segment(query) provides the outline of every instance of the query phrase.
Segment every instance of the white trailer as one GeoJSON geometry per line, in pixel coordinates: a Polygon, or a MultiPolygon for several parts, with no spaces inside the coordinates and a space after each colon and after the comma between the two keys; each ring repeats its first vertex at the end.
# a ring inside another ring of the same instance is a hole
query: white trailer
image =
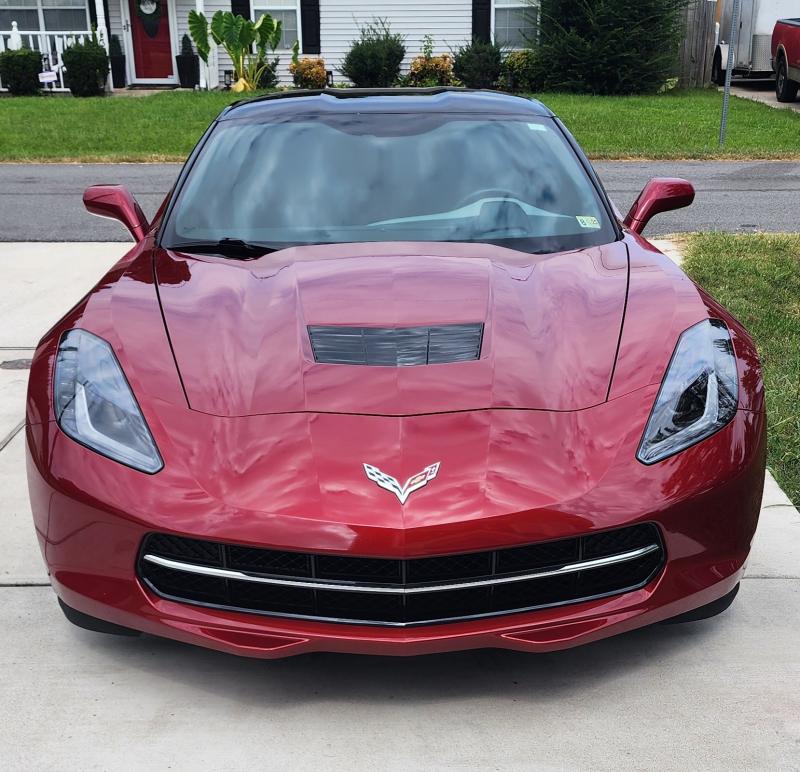
{"type": "MultiPolygon", "coordinates": [[[[732,75],[750,78],[769,78],[774,76],[771,59],[771,38],[773,27],[778,19],[796,16],[800,7],[800,0],[740,0],[739,25],[738,38],[734,54],[732,75]]],[[[712,81],[720,86],[724,84],[728,55],[734,0],[719,0],[722,6],[718,42],[715,48],[712,65],[712,81]]]]}

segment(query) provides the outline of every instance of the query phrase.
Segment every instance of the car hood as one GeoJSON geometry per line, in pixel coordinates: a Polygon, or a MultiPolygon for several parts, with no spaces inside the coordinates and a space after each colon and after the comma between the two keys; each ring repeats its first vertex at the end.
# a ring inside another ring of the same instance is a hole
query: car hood
{"type": "Polygon", "coordinates": [[[399,416],[499,408],[517,408],[567,411],[590,407],[606,401],[620,335],[628,280],[628,257],[624,242],[542,257],[490,245],[413,243],[322,245],[290,248],[247,262],[156,249],[155,271],[164,318],[190,408],[217,416],[312,412],[399,416]],[[483,323],[481,354],[477,360],[403,367],[316,363],[309,336],[308,326],[409,327],[483,323]]]}

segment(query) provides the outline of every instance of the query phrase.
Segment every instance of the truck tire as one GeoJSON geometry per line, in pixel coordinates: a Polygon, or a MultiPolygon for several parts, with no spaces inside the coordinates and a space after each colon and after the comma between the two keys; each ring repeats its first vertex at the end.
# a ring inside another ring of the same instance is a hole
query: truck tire
{"type": "Polygon", "coordinates": [[[789,79],[788,74],[788,69],[785,57],[781,55],[777,61],[776,70],[776,97],[779,102],[793,102],[797,95],[800,84],[789,79]]]}
{"type": "Polygon", "coordinates": [[[720,50],[716,49],[712,62],[711,81],[718,86],[724,86],[725,82],[725,70],[722,69],[722,59],[720,50]]]}

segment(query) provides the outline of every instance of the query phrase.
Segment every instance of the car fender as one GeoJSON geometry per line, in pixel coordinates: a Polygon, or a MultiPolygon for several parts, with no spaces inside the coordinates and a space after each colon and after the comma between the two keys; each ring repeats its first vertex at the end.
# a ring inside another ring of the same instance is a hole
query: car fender
{"type": "Polygon", "coordinates": [[[786,60],[788,65],[788,57],[784,45],[781,43],[779,43],[773,54],[771,62],[773,71],[777,73],[777,63],[782,56],[786,60]]]}

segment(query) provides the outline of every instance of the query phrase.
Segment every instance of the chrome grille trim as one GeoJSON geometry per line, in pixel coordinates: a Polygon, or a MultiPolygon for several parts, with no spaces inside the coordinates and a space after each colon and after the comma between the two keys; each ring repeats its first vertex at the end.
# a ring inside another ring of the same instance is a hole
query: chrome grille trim
{"type": "Polygon", "coordinates": [[[479,580],[410,586],[338,581],[319,581],[303,579],[285,579],[183,562],[148,554],[143,555],[143,560],[166,568],[213,577],[257,583],[317,590],[328,590],[399,595],[408,595],[483,587],[545,578],[605,567],[636,559],[660,550],[659,544],[652,544],[618,554],[568,564],[555,569],[502,576],[479,580]]]}
{"type": "Polygon", "coordinates": [[[655,576],[655,572],[646,581],[616,590],[584,596],[575,600],[571,600],[542,603],[505,610],[434,617],[418,620],[401,622],[350,617],[295,613],[283,611],[277,612],[249,609],[223,604],[191,600],[159,591],[148,579],[143,580],[153,593],[161,598],[178,603],[185,603],[203,608],[249,614],[276,619],[287,619],[359,626],[384,627],[402,629],[486,619],[561,607],[604,599],[640,589],[655,576]]]}

